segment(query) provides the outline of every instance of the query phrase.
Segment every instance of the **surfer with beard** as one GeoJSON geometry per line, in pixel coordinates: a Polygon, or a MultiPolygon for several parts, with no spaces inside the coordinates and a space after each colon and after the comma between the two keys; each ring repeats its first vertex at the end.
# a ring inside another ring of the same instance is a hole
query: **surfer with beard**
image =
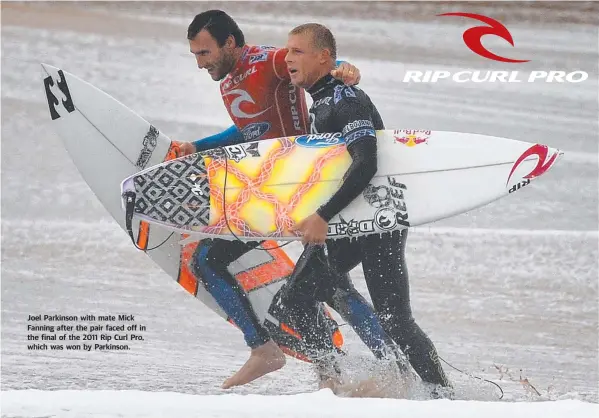
{"type": "MultiPolygon", "coordinates": [[[[210,10],[196,16],[188,28],[190,51],[194,54],[199,68],[207,70],[212,79],[219,82],[222,99],[235,125],[223,132],[194,142],[179,145],[184,155],[236,143],[303,134],[310,129],[304,91],[290,83],[290,77],[285,59],[288,50],[272,47],[246,45],[243,33],[232,18],[220,10],[210,10]]],[[[251,349],[250,358],[236,374],[224,382],[223,388],[246,384],[266,374],[281,368],[285,363],[284,354],[277,345],[279,334],[270,334],[256,316],[244,291],[227,269],[229,264],[260,244],[256,242],[229,241],[220,239],[205,239],[200,242],[193,256],[194,272],[226,313],[243,332],[246,343],[251,349]]],[[[330,387],[341,376],[337,359],[338,351],[332,341],[330,323],[324,316],[322,305],[313,296],[286,300],[280,310],[303,338],[310,355],[318,370],[321,387],[330,387]]],[[[390,342],[371,306],[351,285],[348,278],[346,286],[329,295],[326,302],[348,322],[378,359],[391,355],[390,342]]],[[[356,84],[359,80],[358,69],[342,62],[339,68],[331,68],[331,75],[348,84],[356,84]]],[[[275,298],[272,305],[281,307],[281,301],[275,298]]]]}

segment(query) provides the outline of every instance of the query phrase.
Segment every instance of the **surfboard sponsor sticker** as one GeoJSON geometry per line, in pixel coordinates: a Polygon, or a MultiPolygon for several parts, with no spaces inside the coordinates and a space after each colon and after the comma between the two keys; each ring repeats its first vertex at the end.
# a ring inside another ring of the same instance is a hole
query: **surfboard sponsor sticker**
{"type": "Polygon", "coordinates": [[[371,207],[378,209],[374,217],[374,222],[379,229],[384,230],[390,230],[395,229],[397,225],[409,227],[410,225],[408,212],[404,194],[408,187],[391,176],[387,176],[387,185],[376,185],[369,184],[363,192],[363,197],[371,207]]]}
{"type": "Polygon", "coordinates": [[[506,182],[506,186],[508,185],[512,176],[518,167],[526,160],[530,157],[536,156],[538,159],[535,167],[527,174],[521,177],[524,179],[533,179],[540,176],[550,169],[552,165],[556,162],[557,158],[561,155],[561,151],[557,150],[552,150],[552,155],[549,157],[549,148],[545,145],[535,144],[524,152],[513,165],[506,182]]]}
{"type": "Polygon", "coordinates": [[[253,123],[246,126],[240,131],[243,136],[245,141],[248,142],[256,140],[263,136],[267,132],[271,129],[271,124],[267,122],[260,122],[256,123],[253,123]]]}
{"type": "Polygon", "coordinates": [[[510,194],[530,184],[530,179],[526,179],[526,180],[520,182],[511,187],[508,191],[510,194]]]}
{"type": "Polygon", "coordinates": [[[397,226],[396,213],[394,209],[388,207],[380,209],[375,213],[374,222],[380,230],[393,230],[397,226]]]}
{"type": "Polygon", "coordinates": [[[242,144],[229,146],[225,148],[227,155],[228,159],[232,160],[238,163],[243,159],[249,156],[254,157],[261,157],[258,148],[258,143],[253,143],[251,144],[242,144]]]}
{"type": "Polygon", "coordinates": [[[58,70],[59,79],[55,81],[52,76],[49,76],[44,79],[44,83],[46,95],[52,120],[55,120],[61,117],[61,113],[57,111],[57,107],[64,109],[67,113],[72,113],[75,109],[67,83],[64,74],[62,70],[58,70]],[[55,92],[51,91],[54,89],[58,90],[55,92]],[[60,92],[60,95],[54,94],[60,92]]]}
{"type": "Polygon", "coordinates": [[[142,149],[136,163],[136,166],[141,169],[144,169],[147,165],[157,144],[157,140],[159,132],[156,128],[151,125],[142,142],[142,149]]]}
{"type": "Polygon", "coordinates": [[[372,219],[355,220],[353,219],[347,221],[340,214],[338,222],[331,222],[328,226],[328,237],[341,236],[356,236],[368,234],[378,231],[389,231],[410,226],[409,217],[404,194],[408,187],[392,176],[387,176],[387,184],[377,186],[369,184],[363,193],[363,197],[373,208],[377,209],[372,219]]]}
{"type": "Polygon", "coordinates": [[[321,148],[339,145],[344,143],[345,139],[342,137],[341,133],[325,133],[323,134],[311,134],[299,136],[295,138],[295,143],[302,147],[315,148],[321,148]]]}
{"type": "Polygon", "coordinates": [[[346,135],[350,132],[356,130],[360,128],[370,128],[374,129],[373,123],[369,120],[356,120],[347,124],[342,130],[342,135],[346,135]]]}
{"type": "Polygon", "coordinates": [[[246,144],[239,144],[216,148],[204,151],[201,152],[202,156],[213,158],[217,160],[223,159],[226,155],[226,158],[235,162],[238,163],[247,157],[259,157],[261,156],[258,143],[256,142],[246,144]]]}
{"type": "Polygon", "coordinates": [[[257,63],[266,61],[268,58],[268,52],[261,52],[263,53],[259,53],[249,54],[249,64],[252,65],[257,63]]]}
{"type": "Polygon", "coordinates": [[[394,130],[394,134],[395,142],[403,144],[409,147],[412,147],[420,144],[427,143],[428,139],[430,138],[431,132],[430,130],[394,130]]]}
{"type": "Polygon", "coordinates": [[[357,221],[353,219],[347,221],[341,216],[339,216],[340,222],[334,223],[329,223],[327,236],[356,236],[375,232],[374,224],[374,220],[363,220],[357,221]]]}

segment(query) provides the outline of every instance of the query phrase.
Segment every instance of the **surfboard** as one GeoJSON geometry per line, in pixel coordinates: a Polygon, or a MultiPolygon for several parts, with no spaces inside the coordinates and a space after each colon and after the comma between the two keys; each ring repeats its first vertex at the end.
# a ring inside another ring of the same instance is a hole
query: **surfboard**
{"type": "MultiPolygon", "coordinates": [[[[67,72],[47,64],[42,64],[42,74],[52,125],[62,140],[67,151],[82,177],[99,200],[122,229],[127,230],[121,206],[122,200],[120,189],[122,180],[146,168],[176,158],[178,154],[178,146],[163,133],[114,98],[99,89],[67,72]]],[[[281,333],[280,337],[272,336],[287,353],[306,361],[304,345],[291,328],[268,311],[274,297],[293,270],[294,263],[275,241],[267,241],[262,244],[260,249],[252,250],[230,265],[229,269],[246,292],[256,314],[272,334],[281,333]]],[[[136,234],[135,241],[156,264],[187,291],[227,321],[232,322],[194,275],[190,264],[198,240],[193,240],[187,235],[136,219],[131,225],[136,234]]],[[[334,344],[339,347],[344,343],[339,329],[335,327],[334,344]]]]}
{"type": "MultiPolygon", "coordinates": [[[[325,133],[273,139],[228,146],[180,158],[150,167],[124,179],[122,184],[123,208],[139,219],[194,236],[214,236],[227,239],[255,240],[260,239],[295,240],[301,238],[290,229],[296,223],[313,213],[337,191],[351,162],[341,133],[325,133]]],[[[377,131],[378,171],[363,193],[328,223],[328,238],[333,239],[380,233],[426,224],[473,210],[522,189],[552,168],[564,152],[544,145],[485,135],[442,131],[399,129],[377,131]]]]}

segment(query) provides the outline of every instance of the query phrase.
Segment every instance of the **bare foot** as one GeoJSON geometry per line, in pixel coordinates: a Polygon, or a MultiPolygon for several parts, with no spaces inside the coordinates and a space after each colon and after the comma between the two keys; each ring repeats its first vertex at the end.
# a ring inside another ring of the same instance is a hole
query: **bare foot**
{"type": "Polygon", "coordinates": [[[246,384],[256,379],[281,368],[285,365],[286,361],[285,356],[281,349],[271,340],[266,343],[252,350],[250,357],[238,372],[223,383],[222,388],[227,389],[232,387],[246,384]]]}

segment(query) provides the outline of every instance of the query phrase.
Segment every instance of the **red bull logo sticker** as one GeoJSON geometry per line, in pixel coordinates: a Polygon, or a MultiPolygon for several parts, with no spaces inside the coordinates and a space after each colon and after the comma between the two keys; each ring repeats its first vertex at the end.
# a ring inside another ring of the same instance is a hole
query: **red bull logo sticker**
{"type": "Polygon", "coordinates": [[[431,130],[395,130],[394,133],[395,143],[401,143],[409,147],[412,147],[427,142],[431,134],[431,130]]]}

